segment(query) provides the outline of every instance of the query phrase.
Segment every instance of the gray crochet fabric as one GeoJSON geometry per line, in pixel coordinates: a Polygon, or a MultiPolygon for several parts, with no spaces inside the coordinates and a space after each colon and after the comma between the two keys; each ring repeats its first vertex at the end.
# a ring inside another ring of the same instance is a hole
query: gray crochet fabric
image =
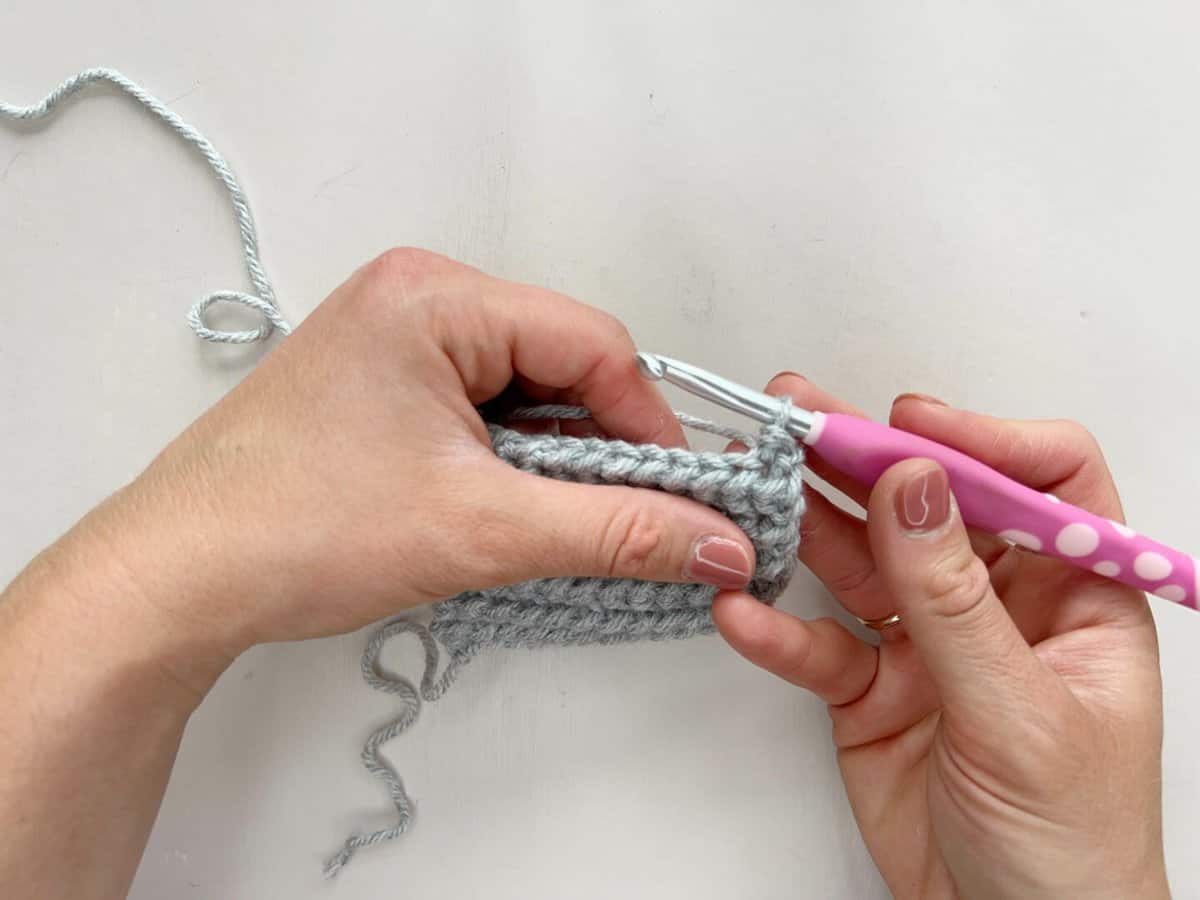
{"type": "MultiPolygon", "coordinates": [[[[528,647],[685,638],[713,631],[711,604],[716,589],[704,585],[663,583],[609,578],[556,578],[461,594],[436,606],[430,627],[404,617],[387,623],[371,636],[360,665],[369,686],[398,696],[401,706],[397,717],[370,735],[361,755],[366,769],[386,784],[397,813],[396,825],[369,834],[352,836],[326,864],[325,875],[334,876],[359,849],[396,838],[410,827],[414,808],[400,778],[378,752],[382,745],[412,726],[423,702],[439,699],[468,660],[486,647],[528,647]],[[425,651],[425,669],[419,686],[383,668],[379,659],[384,645],[394,636],[408,632],[418,637],[425,651]],[[439,676],[439,645],[445,649],[449,661],[439,676]]],[[[699,452],[591,438],[525,434],[497,425],[488,426],[494,450],[501,459],[524,471],[573,482],[626,485],[663,490],[702,502],[730,517],[751,539],[756,549],[757,569],[748,591],[763,602],[773,603],[785,588],[795,568],[803,503],[801,476],[802,449],[779,422],[763,428],[757,439],[681,415],[685,425],[741,439],[750,448],[744,453],[699,452]]],[[[514,418],[580,418],[587,412],[565,407],[541,407],[519,412],[514,418]]]]}
{"type": "MultiPolygon", "coordinates": [[[[610,579],[562,578],[464,594],[438,605],[430,628],[406,618],[390,622],[372,634],[362,660],[362,672],[369,686],[396,695],[401,706],[394,719],[371,734],[361,754],[366,768],[386,784],[398,815],[394,827],[350,838],[326,866],[327,875],[334,875],[359,848],[395,838],[408,828],[414,812],[400,778],[379,755],[380,746],[412,725],[423,702],[438,699],[472,655],[489,646],[524,647],[673,639],[711,632],[712,587],[610,579]],[[424,646],[425,668],[419,687],[381,667],[379,656],[386,641],[403,632],[416,635],[424,646]],[[438,676],[439,642],[449,654],[446,669],[438,676]]],[[[489,431],[497,455],[520,469],[563,480],[629,485],[662,490],[693,498],[726,514],[746,532],[756,545],[758,568],[749,591],[765,603],[775,602],[794,570],[802,506],[799,447],[778,422],[763,429],[758,440],[681,415],[684,424],[743,440],[751,449],[737,454],[699,453],[601,440],[528,435],[493,425],[489,431]]],[[[51,114],[69,96],[91,84],[106,83],[128,94],[200,153],[227,190],[240,230],[245,262],[255,293],[218,290],[193,305],[187,321],[203,340],[240,344],[266,340],[276,331],[286,334],[291,330],[276,305],[273,289],[259,257],[258,236],[244,192],[227,162],[205,137],[143,88],[115,70],[95,68],[70,77],[37,104],[25,107],[0,102],[0,119],[36,120],[51,114]],[[257,312],[263,319],[257,329],[229,332],[212,329],[203,318],[208,308],[219,303],[237,303],[257,312]]],[[[556,407],[526,410],[516,418],[582,418],[586,411],[556,407]]]]}

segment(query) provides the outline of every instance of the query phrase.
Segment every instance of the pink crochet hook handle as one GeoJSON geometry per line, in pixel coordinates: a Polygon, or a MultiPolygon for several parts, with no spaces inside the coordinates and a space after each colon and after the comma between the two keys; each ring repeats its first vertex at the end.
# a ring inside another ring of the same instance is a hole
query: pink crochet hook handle
{"type": "Polygon", "coordinates": [[[1124,525],[1096,515],[1014,481],[969,456],[928,439],[851,415],[813,412],[803,443],[811,447],[828,463],[864,485],[872,486],[887,468],[906,458],[927,458],[938,462],[946,471],[964,522],[1011,542],[1194,609],[1200,589],[1200,569],[1195,558],[1139,534],[1124,525]]]}
{"type": "MultiPolygon", "coordinates": [[[[1139,534],[1124,525],[1093,514],[1017,482],[965,454],[928,439],[855,416],[809,411],[791,407],[785,423],[790,433],[817,452],[829,464],[869,487],[893,464],[909,458],[929,458],[939,463],[945,470],[965,523],[1022,546],[1196,610],[1200,591],[1200,566],[1195,558],[1139,534]]],[[[643,351],[635,359],[643,375],[653,380],[662,379],[724,407],[764,422],[777,422],[783,410],[780,399],[750,389],[695,366],[643,351]]]]}

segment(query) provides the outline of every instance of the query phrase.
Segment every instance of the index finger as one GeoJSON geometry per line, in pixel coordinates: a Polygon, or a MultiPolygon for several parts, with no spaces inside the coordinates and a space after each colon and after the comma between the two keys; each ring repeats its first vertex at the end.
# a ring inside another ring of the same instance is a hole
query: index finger
{"type": "Polygon", "coordinates": [[[590,410],[596,423],[605,433],[635,443],[654,443],[664,446],[687,446],[682,429],[658,388],[640,376],[634,358],[636,348],[630,333],[620,321],[605,312],[545,289],[487,278],[483,303],[479,303],[479,284],[471,288],[472,314],[455,326],[467,325],[466,332],[445,334],[445,348],[453,357],[466,356],[468,365],[459,367],[472,402],[482,402],[502,390],[515,376],[571,396],[590,410]]]}
{"type": "MultiPolygon", "coordinates": [[[[771,396],[787,396],[798,406],[807,410],[830,413],[838,413],[861,417],[866,415],[856,407],[830,393],[801,375],[791,372],[781,372],[774,376],[763,391],[771,396]]],[[[867,488],[825,463],[820,457],[819,451],[811,450],[807,456],[807,466],[821,479],[860,505],[865,508],[869,492],[867,488]]]]}
{"type": "Polygon", "coordinates": [[[1006,420],[958,409],[909,395],[897,399],[892,408],[890,425],[926,437],[967,454],[1016,481],[1099,515],[1123,522],[1123,511],[1113,479],[1096,440],[1082,425],[1062,420],[1029,421],[1006,420]]]}

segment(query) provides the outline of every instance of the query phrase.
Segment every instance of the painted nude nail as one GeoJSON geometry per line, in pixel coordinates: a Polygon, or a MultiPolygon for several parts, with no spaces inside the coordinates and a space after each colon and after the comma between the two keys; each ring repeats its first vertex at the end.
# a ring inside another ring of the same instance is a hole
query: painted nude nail
{"type": "Polygon", "coordinates": [[[925,532],[938,528],[947,520],[950,510],[949,482],[945,471],[938,466],[914,475],[896,495],[897,515],[902,526],[908,531],[925,532]]]}
{"type": "Polygon", "coordinates": [[[893,402],[893,406],[901,401],[909,399],[936,406],[946,406],[947,404],[943,401],[930,395],[916,392],[906,392],[897,396],[893,402]]]}
{"type": "Polygon", "coordinates": [[[741,545],[733,541],[715,536],[706,536],[699,539],[693,544],[690,555],[683,568],[683,576],[687,579],[726,589],[743,587],[749,581],[751,574],[750,560],[741,545]]]}

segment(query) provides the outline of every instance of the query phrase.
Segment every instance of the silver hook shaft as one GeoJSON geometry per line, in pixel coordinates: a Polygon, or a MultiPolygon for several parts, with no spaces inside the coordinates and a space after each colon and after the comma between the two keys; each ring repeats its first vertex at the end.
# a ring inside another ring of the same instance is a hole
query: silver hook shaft
{"type": "MultiPolygon", "coordinates": [[[[662,380],[722,407],[764,423],[771,423],[777,421],[781,408],[779,399],[736,383],[706,370],[668,357],[646,352],[638,352],[635,357],[639,371],[646,379],[654,381],[662,380]]],[[[784,427],[797,439],[804,440],[813,428],[813,413],[793,406],[784,427]]]]}

